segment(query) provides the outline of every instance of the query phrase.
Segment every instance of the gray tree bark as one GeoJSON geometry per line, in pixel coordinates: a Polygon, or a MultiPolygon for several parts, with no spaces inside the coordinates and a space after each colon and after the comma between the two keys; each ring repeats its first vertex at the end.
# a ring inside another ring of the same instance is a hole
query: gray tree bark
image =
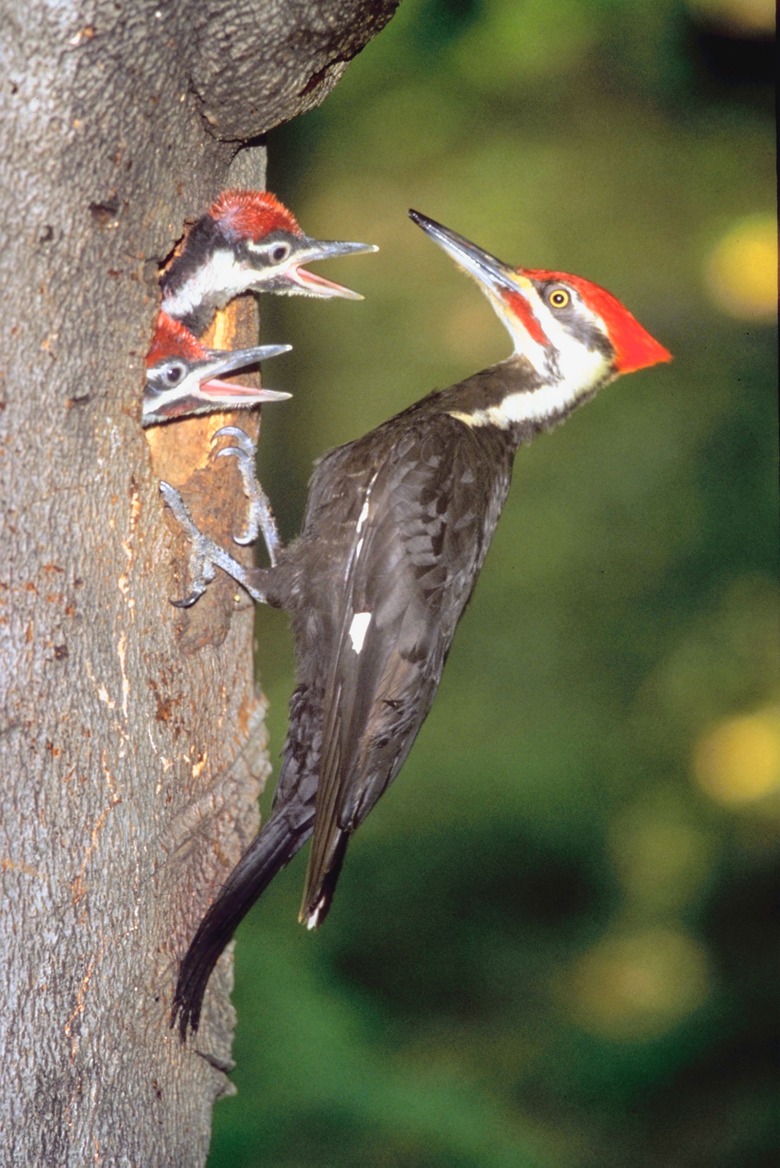
{"type": "MultiPolygon", "coordinates": [[[[258,136],[324,99],[354,54],[387,22],[399,0],[57,0],[4,1],[0,39],[0,182],[4,210],[0,241],[4,303],[0,357],[0,882],[0,952],[5,985],[0,1020],[0,1163],[18,1168],[57,1165],[201,1165],[207,1154],[212,1103],[227,1090],[232,1023],[229,955],[214,976],[198,1041],[182,1046],[167,1024],[178,960],[208,903],[256,827],[255,799],[267,770],[262,700],[252,681],[252,611],[225,578],[186,614],[167,603],[185,587],[186,549],[162,509],[156,482],[163,476],[180,485],[198,513],[226,540],[244,504],[232,459],[208,466],[209,436],[224,418],[183,423],[143,434],[139,422],[144,357],[158,311],[157,270],[183,229],[227,185],[262,185],[264,156],[258,136]]],[[[223,339],[253,343],[251,318],[238,312],[222,321],[223,339]]]]}

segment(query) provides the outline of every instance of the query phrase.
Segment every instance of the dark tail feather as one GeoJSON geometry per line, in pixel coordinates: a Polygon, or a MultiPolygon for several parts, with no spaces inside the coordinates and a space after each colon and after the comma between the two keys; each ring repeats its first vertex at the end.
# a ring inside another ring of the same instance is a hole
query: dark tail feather
{"type": "Polygon", "coordinates": [[[328,856],[316,873],[311,868],[307,875],[303,901],[299,916],[300,922],[306,924],[307,928],[314,929],[321,925],[329,912],[336,887],[343,865],[348,844],[352,833],[348,831],[339,831],[328,856]]]}
{"type": "Polygon", "coordinates": [[[177,1023],[182,1041],[186,1040],[187,1028],[198,1029],[204,995],[211,974],[217,961],[243,918],[264,891],[277,872],[289,862],[311,833],[312,815],[309,811],[292,823],[286,807],[272,816],[238,862],[218,896],[205,915],[181,964],[172,1008],[170,1024],[174,1028],[177,1023]]]}

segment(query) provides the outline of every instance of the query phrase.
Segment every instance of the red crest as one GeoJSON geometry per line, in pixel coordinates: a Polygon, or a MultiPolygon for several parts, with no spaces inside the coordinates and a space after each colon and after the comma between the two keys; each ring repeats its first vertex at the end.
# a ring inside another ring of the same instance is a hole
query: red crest
{"type": "Polygon", "coordinates": [[[210,209],[210,215],[220,224],[227,235],[258,241],[274,230],[282,230],[295,235],[303,234],[294,216],[274,195],[267,191],[227,190],[221,194],[210,209]]]}
{"type": "Polygon", "coordinates": [[[532,279],[546,281],[559,281],[576,289],[583,301],[603,322],[610,341],[615,351],[615,368],[617,373],[626,374],[662,362],[670,361],[672,356],[667,349],[654,339],[613,294],[598,285],[584,278],[570,274],[541,270],[520,269],[521,273],[532,279]]]}
{"type": "Polygon", "coordinates": [[[205,356],[205,351],[192,334],[180,323],[161,311],[158,316],[155,334],[146,358],[146,367],[151,367],[164,360],[174,357],[179,357],[189,361],[199,360],[205,356]]]}

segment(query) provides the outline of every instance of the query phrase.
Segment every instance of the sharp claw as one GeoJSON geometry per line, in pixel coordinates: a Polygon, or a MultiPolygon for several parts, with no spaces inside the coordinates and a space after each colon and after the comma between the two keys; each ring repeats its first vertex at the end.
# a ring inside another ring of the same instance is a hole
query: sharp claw
{"type": "Polygon", "coordinates": [[[198,599],[203,595],[205,589],[200,589],[193,592],[187,597],[183,599],[177,599],[169,598],[169,602],[172,606],[183,609],[188,608],[195,604],[198,599]]]}
{"type": "Polygon", "coordinates": [[[252,456],[237,446],[229,446],[220,450],[215,456],[215,458],[226,456],[235,456],[239,462],[251,460],[252,456]]]}
{"type": "Polygon", "coordinates": [[[212,446],[220,437],[230,437],[235,439],[238,447],[245,455],[253,457],[256,451],[256,444],[252,438],[241,428],[233,425],[229,425],[221,428],[215,432],[212,438],[212,446]]]}

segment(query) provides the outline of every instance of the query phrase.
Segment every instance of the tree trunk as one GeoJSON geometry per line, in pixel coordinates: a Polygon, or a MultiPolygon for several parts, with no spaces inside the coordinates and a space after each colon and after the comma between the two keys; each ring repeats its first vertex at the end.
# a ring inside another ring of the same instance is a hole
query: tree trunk
{"type": "MultiPolygon", "coordinates": [[[[226,543],[244,503],[233,459],[209,464],[209,437],[225,418],[188,421],[143,433],[139,423],[144,358],[157,313],[157,268],[191,220],[227,185],[263,185],[264,150],[240,147],[324,98],[352,57],[388,20],[398,0],[178,0],[177,4],[31,1],[3,6],[0,78],[0,167],[4,209],[0,249],[5,304],[0,355],[0,618],[1,644],[0,942],[5,985],[0,1032],[0,1161],[5,1165],[200,1165],[207,1157],[212,1102],[228,1088],[232,1018],[229,955],[215,972],[198,1040],[183,1047],[167,1023],[178,962],[208,903],[256,828],[256,796],[267,772],[263,701],[252,683],[252,608],[223,577],[191,612],[167,603],[186,589],[186,547],[165,513],[156,489],[160,476],[179,484],[194,510],[226,543]]],[[[221,344],[255,343],[250,306],[221,320],[221,344]]]]}

